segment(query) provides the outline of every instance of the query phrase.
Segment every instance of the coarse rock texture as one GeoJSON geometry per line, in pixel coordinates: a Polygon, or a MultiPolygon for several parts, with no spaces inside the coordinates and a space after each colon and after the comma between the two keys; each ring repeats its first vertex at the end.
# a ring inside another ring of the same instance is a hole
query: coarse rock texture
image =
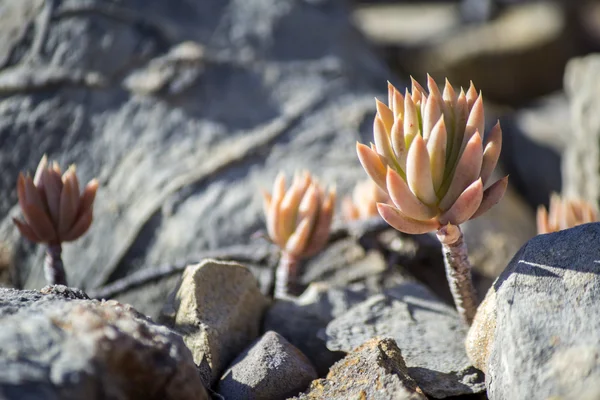
{"type": "Polygon", "coordinates": [[[455,310],[438,299],[419,283],[405,283],[387,291],[386,294],[376,295],[357,305],[330,323],[326,330],[328,348],[332,350],[350,351],[370,338],[376,336],[388,336],[393,338],[401,349],[410,375],[427,394],[436,398],[441,398],[465,394],[478,393],[484,390],[483,374],[472,366],[467,357],[464,346],[466,329],[455,310]]]}
{"type": "Polygon", "coordinates": [[[426,400],[427,398],[409,375],[400,350],[392,338],[372,338],[353,351],[333,366],[325,379],[320,379],[313,382],[308,390],[294,399],[301,400],[320,400],[324,399],[333,400],[361,399],[378,400],[426,400]]]}
{"type": "Polygon", "coordinates": [[[600,86],[600,82],[597,78],[600,71],[600,54],[594,54],[581,58],[573,59],[567,66],[565,73],[564,84],[570,106],[572,126],[572,135],[567,145],[562,165],[564,187],[562,192],[566,195],[580,197],[596,205],[600,199],[600,105],[600,100],[597,95],[600,86]]]}
{"type": "Polygon", "coordinates": [[[243,399],[247,400],[270,399],[283,399],[297,394],[307,388],[311,381],[317,378],[317,374],[314,368],[306,356],[283,337],[275,332],[269,331],[238,356],[219,380],[218,393],[226,399],[243,399]]]}
{"type": "Polygon", "coordinates": [[[209,386],[215,383],[232,360],[259,336],[262,317],[269,301],[260,291],[257,280],[247,268],[237,263],[212,260],[205,260],[199,264],[188,266],[184,272],[181,282],[170,298],[165,306],[162,321],[181,333],[187,346],[191,351],[195,362],[199,367],[204,382],[209,386]]]}
{"type": "Polygon", "coordinates": [[[333,364],[345,355],[341,352],[333,352],[326,348],[325,341],[320,334],[332,319],[346,311],[352,306],[364,300],[367,296],[366,291],[362,288],[353,287],[345,288],[330,287],[327,283],[319,282],[310,285],[299,298],[277,299],[264,315],[263,331],[273,330],[280,334],[298,348],[313,362],[319,376],[325,376],[333,364]]]}
{"type": "MultiPolygon", "coordinates": [[[[308,168],[327,184],[335,183],[340,193],[349,192],[357,180],[365,177],[355,152],[356,141],[371,141],[376,96],[384,98],[388,78],[400,87],[405,83],[393,77],[351,24],[345,0],[306,1],[302,0],[186,0],[62,1],[5,1],[0,18],[0,146],[0,216],[0,235],[10,244],[15,261],[16,285],[37,289],[45,285],[42,269],[43,249],[20,238],[10,218],[18,215],[15,183],[19,170],[33,171],[44,153],[64,167],[76,162],[78,176],[84,183],[96,175],[100,182],[93,226],[83,239],[63,247],[63,258],[70,285],[90,290],[150,266],[170,264],[178,260],[198,261],[203,250],[250,242],[251,235],[264,226],[260,188],[270,188],[279,168],[290,176],[295,169],[308,168]]],[[[173,289],[177,279],[166,279],[138,289],[126,300],[146,315],[158,316],[164,295],[173,289]]]]}
{"type": "Polygon", "coordinates": [[[154,324],[129,306],[112,301],[81,300],[82,292],[63,287],[45,289],[48,294],[0,288],[0,398],[10,400],[57,399],[65,400],[86,399],[152,399],[157,400],[170,399],[209,400],[189,350],[185,346],[180,336],[165,327],[154,324]]]}
{"type": "Polygon", "coordinates": [[[547,399],[554,398],[575,399],[600,397],[600,388],[595,383],[600,381],[600,316],[598,305],[600,298],[600,248],[592,244],[600,242],[600,223],[593,223],[550,234],[537,236],[524,246],[495,283],[486,301],[486,307],[478,311],[468,339],[469,352],[476,363],[485,363],[487,392],[490,400],[536,398],[547,399]]]}
{"type": "MultiPolygon", "coordinates": [[[[301,271],[301,281],[307,283],[312,282],[298,298],[277,299],[265,314],[263,329],[276,331],[301,350],[314,364],[320,377],[325,376],[332,365],[345,355],[341,352],[333,352],[327,349],[322,333],[330,321],[344,313],[353,306],[365,300],[373,294],[382,293],[385,289],[410,279],[402,268],[389,268],[381,252],[368,248],[368,243],[359,244],[355,238],[351,237],[333,242],[318,255],[309,260],[301,271]]],[[[376,233],[362,237],[364,241],[379,240],[380,235],[376,233]]],[[[416,257],[412,254],[406,257],[411,261],[416,261],[416,257]]]]}

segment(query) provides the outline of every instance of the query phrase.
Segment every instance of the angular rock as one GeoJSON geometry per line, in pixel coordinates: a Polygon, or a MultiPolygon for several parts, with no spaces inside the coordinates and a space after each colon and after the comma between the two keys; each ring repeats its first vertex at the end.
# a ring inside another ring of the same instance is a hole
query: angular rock
{"type": "MultiPolygon", "coordinates": [[[[10,217],[18,215],[15,183],[19,170],[33,171],[44,153],[65,167],[76,162],[79,179],[85,182],[97,175],[100,182],[92,228],[81,241],[63,246],[63,259],[70,284],[88,290],[114,281],[138,270],[193,259],[204,250],[248,243],[253,233],[265,227],[259,187],[270,188],[279,168],[289,175],[296,169],[309,168],[326,184],[335,183],[340,193],[349,192],[363,171],[356,158],[355,142],[372,140],[372,119],[375,112],[374,95],[384,98],[390,73],[351,24],[346,1],[239,0],[165,0],[127,1],[108,5],[104,0],[60,1],[23,0],[2,8],[0,24],[0,78],[0,216],[0,236],[9,243],[19,271],[15,285],[37,289],[45,285],[42,269],[44,250],[19,237],[10,217]]],[[[146,314],[156,316],[172,283],[166,279],[143,286],[126,300],[146,314]]]]}
{"type": "Polygon", "coordinates": [[[184,272],[181,282],[170,298],[163,315],[163,320],[183,335],[185,343],[192,353],[195,363],[199,366],[203,379],[207,386],[215,383],[232,360],[259,336],[262,317],[269,301],[260,291],[257,280],[247,268],[237,263],[212,260],[208,259],[198,264],[188,266],[184,272]]]}
{"type": "Polygon", "coordinates": [[[372,338],[357,348],[333,366],[326,378],[314,381],[306,392],[293,399],[300,400],[319,400],[323,399],[334,400],[361,399],[386,400],[426,400],[427,398],[409,375],[400,350],[392,338],[372,338]]]}
{"type": "Polygon", "coordinates": [[[455,310],[439,300],[424,287],[417,283],[404,283],[390,290],[384,295],[376,295],[357,305],[330,323],[326,330],[328,348],[332,350],[340,350],[348,352],[370,338],[376,336],[388,336],[393,338],[401,349],[410,375],[427,394],[436,398],[483,392],[485,388],[482,373],[473,367],[467,357],[464,346],[466,330],[455,310]]]}
{"type": "Polygon", "coordinates": [[[594,54],[588,56],[571,60],[567,66],[565,73],[564,84],[570,106],[572,129],[572,135],[567,143],[562,165],[564,189],[563,194],[582,198],[596,205],[600,200],[600,100],[597,95],[600,85],[597,77],[600,72],[600,55],[594,54]]]}
{"type": "Polygon", "coordinates": [[[320,333],[334,317],[342,314],[354,305],[366,299],[367,294],[364,290],[349,288],[334,288],[325,283],[314,283],[299,297],[295,299],[277,299],[264,315],[263,330],[268,331],[272,330],[280,334],[305,354],[312,362],[316,368],[318,376],[325,376],[332,365],[343,357],[345,353],[329,351],[320,333]]]}
{"type": "Polygon", "coordinates": [[[185,346],[180,336],[165,327],[154,324],[129,306],[120,304],[115,301],[102,302],[78,299],[82,292],[59,287],[46,290],[53,293],[45,295],[39,292],[0,289],[0,394],[0,398],[10,400],[49,399],[83,399],[98,400],[110,398],[115,399],[170,399],[209,400],[189,350],[185,346]]]}
{"type": "Polygon", "coordinates": [[[236,358],[228,369],[219,380],[218,393],[226,399],[245,399],[249,400],[266,399],[284,399],[306,389],[311,382],[318,377],[314,368],[306,356],[283,337],[275,332],[269,331],[236,358]]]}
{"type": "Polygon", "coordinates": [[[517,254],[507,268],[497,280],[487,297],[485,307],[479,310],[469,335],[469,354],[474,360],[485,365],[488,395],[491,400],[514,398],[598,398],[600,391],[596,383],[600,381],[600,316],[598,305],[600,298],[600,275],[598,265],[600,258],[600,248],[592,244],[600,241],[600,223],[593,223],[550,234],[538,236],[528,242],[517,254]]]}

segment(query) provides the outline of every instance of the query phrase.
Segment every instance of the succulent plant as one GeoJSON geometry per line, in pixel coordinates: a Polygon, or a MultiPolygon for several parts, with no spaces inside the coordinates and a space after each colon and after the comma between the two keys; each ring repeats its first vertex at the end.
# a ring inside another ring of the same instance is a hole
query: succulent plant
{"type": "Polygon", "coordinates": [[[387,193],[377,186],[371,179],[359,182],[355,186],[351,197],[344,198],[342,205],[342,213],[345,220],[349,221],[368,218],[379,215],[377,207],[377,203],[389,203],[391,202],[387,193]]]}
{"type": "Polygon", "coordinates": [[[428,92],[413,79],[411,91],[406,91],[404,97],[393,85],[388,83],[388,105],[376,100],[377,112],[374,122],[374,143],[369,147],[357,142],[357,153],[366,172],[379,187],[388,193],[393,204],[378,203],[379,214],[395,229],[410,234],[420,234],[436,231],[443,248],[447,274],[456,305],[464,320],[470,324],[476,310],[476,298],[472,284],[467,254],[459,224],[476,217],[487,211],[501,199],[507,187],[508,176],[491,184],[490,179],[499,158],[502,141],[502,134],[499,122],[494,126],[483,143],[484,121],[483,99],[472,84],[466,93],[462,88],[458,95],[447,80],[442,93],[433,79],[428,75],[428,92]]]}
{"type": "Polygon", "coordinates": [[[74,165],[70,166],[68,170],[61,176],[61,169],[55,161],[50,167],[46,156],[44,155],[38,166],[34,177],[20,173],[17,184],[17,191],[19,203],[25,221],[13,218],[15,224],[22,235],[33,242],[46,244],[47,248],[44,266],[46,278],[49,284],[67,284],[64,268],[61,257],[62,247],[61,243],[75,240],[82,236],[90,227],[93,219],[93,204],[98,186],[96,178],[89,182],[81,193],[74,165]]]}
{"type": "Polygon", "coordinates": [[[553,192],[550,198],[549,211],[542,205],[538,207],[537,214],[537,226],[538,234],[542,234],[549,233],[571,228],[575,226],[598,221],[597,214],[594,206],[585,200],[570,198],[561,198],[561,196],[553,192]]]}
{"type": "Polygon", "coordinates": [[[297,276],[297,270],[299,261],[320,251],[327,243],[335,206],[335,189],[326,192],[317,180],[313,179],[309,173],[296,174],[290,187],[286,190],[285,176],[281,171],[276,177],[272,194],[263,190],[264,206],[268,235],[273,242],[279,246],[282,252],[276,275],[275,297],[285,297],[294,292],[297,276]]]}

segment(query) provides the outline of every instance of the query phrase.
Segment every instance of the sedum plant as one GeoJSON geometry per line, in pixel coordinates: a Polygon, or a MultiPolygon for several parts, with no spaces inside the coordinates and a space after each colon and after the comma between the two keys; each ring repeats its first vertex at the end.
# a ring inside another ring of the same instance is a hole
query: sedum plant
{"type": "Polygon", "coordinates": [[[389,195],[370,179],[356,183],[351,197],[345,197],[342,206],[342,213],[346,221],[351,221],[361,219],[365,219],[379,215],[377,208],[377,203],[390,203],[389,195]]]}
{"type": "Polygon", "coordinates": [[[43,243],[47,245],[44,269],[46,279],[49,284],[58,284],[67,285],[67,280],[61,256],[62,250],[62,243],[76,240],[88,230],[93,220],[93,204],[98,186],[98,181],[94,179],[88,183],[81,194],[74,164],[61,176],[61,169],[56,162],[49,165],[45,154],[38,166],[34,177],[20,173],[18,178],[17,189],[19,204],[24,217],[24,221],[13,218],[15,224],[22,235],[35,243],[43,243]]]}
{"type": "Polygon", "coordinates": [[[435,231],[442,245],[447,277],[458,312],[466,323],[470,325],[475,314],[477,305],[476,296],[471,277],[471,270],[460,224],[487,211],[501,199],[507,187],[508,176],[492,183],[490,178],[499,158],[503,133],[498,122],[483,141],[484,121],[483,99],[472,84],[466,93],[461,89],[458,95],[447,80],[442,93],[432,78],[428,76],[428,92],[413,79],[411,91],[403,95],[392,85],[388,83],[388,106],[376,99],[377,111],[374,122],[374,143],[369,146],[357,143],[357,153],[363,167],[374,182],[389,194],[393,204],[378,203],[378,210],[383,219],[399,231],[410,234],[421,234],[435,231]]]}
{"type": "Polygon", "coordinates": [[[285,176],[281,171],[276,177],[272,194],[263,190],[264,206],[268,234],[271,240],[281,248],[281,257],[276,271],[275,298],[283,298],[295,293],[294,289],[297,282],[298,265],[301,260],[317,253],[324,247],[328,240],[335,204],[335,189],[327,191],[307,172],[296,174],[290,187],[286,190],[285,176]]]}
{"type": "Polygon", "coordinates": [[[542,234],[556,232],[579,225],[598,221],[597,214],[594,206],[586,201],[581,199],[575,199],[561,198],[559,194],[553,193],[550,198],[549,211],[542,205],[538,207],[537,214],[537,228],[538,234],[542,234]]]}

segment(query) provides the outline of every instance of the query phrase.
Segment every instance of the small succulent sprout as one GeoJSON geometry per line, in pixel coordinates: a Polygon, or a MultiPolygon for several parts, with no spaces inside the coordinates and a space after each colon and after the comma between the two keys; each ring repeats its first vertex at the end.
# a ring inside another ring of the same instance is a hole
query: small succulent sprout
{"type": "Polygon", "coordinates": [[[25,221],[13,218],[15,224],[22,235],[35,243],[43,243],[47,245],[47,254],[45,264],[46,278],[50,284],[66,284],[66,277],[62,263],[61,254],[62,250],[61,243],[75,240],[82,236],[90,227],[93,219],[93,204],[98,186],[98,181],[94,179],[87,184],[81,194],[79,183],[74,165],[70,166],[66,172],[61,176],[61,169],[56,162],[49,164],[45,154],[39,164],[33,178],[28,174],[20,173],[17,184],[17,193],[20,207],[25,221]]]}
{"type": "MultiPolygon", "coordinates": [[[[508,176],[491,183],[492,173],[498,161],[502,143],[502,132],[498,122],[483,140],[485,122],[482,94],[477,92],[472,82],[466,93],[463,89],[457,94],[447,79],[442,92],[432,77],[427,77],[428,92],[413,79],[411,90],[402,95],[392,84],[388,83],[388,106],[376,99],[377,112],[374,121],[374,142],[369,146],[357,143],[357,153],[362,166],[373,181],[390,196],[392,204],[378,203],[378,210],[383,219],[399,231],[410,234],[420,234],[435,231],[443,245],[447,269],[458,269],[457,282],[450,282],[456,305],[466,322],[470,323],[476,309],[474,293],[470,279],[470,269],[459,225],[484,213],[501,200],[507,187],[508,176]],[[461,252],[465,260],[460,266],[456,263],[457,252],[461,252]]],[[[449,279],[453,275],[448,271],[449,279]]]]}
{"type": "Polygon", "coordinates": [[[362,219],[365,219],[379,215],[377,207],[377,203],[390,203],[390,199],[387,193],[377,186],[371,179],[356,183],[351,197],[344,198],[342,205],[342,213],[345,220],[350,221],[362,219]]]}
{"type": "Polygon", "coordinates": [[[296,283],[297,273],[297,266],[300,260],[312,256],[321,250],[327,243],[334,212],[336,195],[334,188],[327,191],[307,172],[296,174],[290,187],[286,190],[285,176],[281,171],[276,177],[272,194],[263,190],[264,206],[268,234],[272,241],[279,246],[282,251],[282,256],[278,267],[275,292],[275,297],[286,297],[296,283]]]}
{"type": "Polygon", "coordinates": [[[579,225],[598,221],[597,213],[595,207],[585,200],[572,198],[561,198],[561,196],[553,192],[550,198],[549,211],[542,205],[538,207],[537,214],[537,226],[538,234],[543,234],[555,232],[562,230],[571,228],[579,225]]]}

